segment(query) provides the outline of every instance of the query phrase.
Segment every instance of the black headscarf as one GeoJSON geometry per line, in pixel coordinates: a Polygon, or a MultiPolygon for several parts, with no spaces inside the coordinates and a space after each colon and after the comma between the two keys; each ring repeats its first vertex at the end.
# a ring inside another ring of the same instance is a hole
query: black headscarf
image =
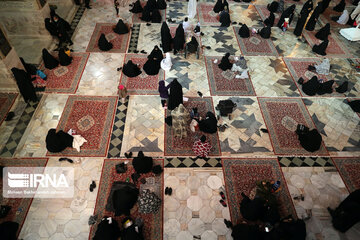
{"type": "Polygon", "coordinates": [[[217,132],[217,120],[213,112],[207,112],[206,117],[199,122],[199,128],[202,132],[206,133],[210,133],[212,134],[217,132]]]}
{"type": "Polygon", "coordinates": [[[132,60],[130,60],[124,65],[122,70],[124,74],[128,77],[135,77],[141,74],[141,71],[137,65],[132,62],[132,60]]]}
{"type": "Polygon", "coordinates": [[[120,34],[125,34],[129,32],[129,30],[127,26],[126,26],[122,20],[123,19],[119,19],[119,20],[116,26],[113,30],[115,33],[120,34]]]}
{"type": "Polygon", "coordinates": [[[159,10],[154,8],[152,11],[151,22],[154,23],[161,23],[162,18],[159,10]]]}
{"type": "Polygon", "coordinates": [[[62,47],[59,51],[59,59],[60,65],[65,66],[67,66],[71,64],[73,58],[68,56],[65,52],[65,51],[62,47]]]}
{"type": "Polygon", "coordinates": [[[232,68],[232,65],[229,60],[230,53],[226,53],[225,56],[223,56],[219,65],[218,65],[220,69],[223,69],[221,70],[225,71],[232,68]]]}
{"type": "Polygon", "coordinates": [[[293,4],[284,11],[281,16],[278,23],[277,24],[278,27],[281,28],[282,28],[282,26],[285,20],[285,18],[289,18],[289,24],[291,23],[294,13],[296,7],[295,4],[293,4]]]}
{"type": "Polygon", "coordinates": [[[224,4],[222,1],[223,0],[217,0],[216,4],[214,6],[213,11],[216,13],[218,13],[224,10],[224,8],[226,5],[229,10],[229,6],[226,0],[224,0],[224,4]]]}
{"type": "Polygon", "coordinates": [[[166,22],[165,21],[162,23],[161,30],[161,38],[162,48],[164,53],[168,52],[172,50],[172,45],[171,47],[172,42],[172,38],[171,35],[170,30],[166,22]]]}
{"type": "Polygon", "coordinates": [[[49,152],[56,153],[61,152],[67,148],[68,147],[72,147],[73,141],[73,136],[72,136],[65,132],[61,130],[56,133],[56,129],[50,129],[46,137],[46,147],[49,152]]]}
{"type": "Polygon", "coordinates": [[[148,59],[145,64],[144,63],[143,69],[147,75],[157,75],[159,73],[160,67],[160,61],[156,60],[153,59],[155,58],[148,58],[148,59]]]}
{"type": "Polygon", "coordinates": [[[312,51],[320,55],[325,56],[326,54],[326,49],[329,43],[329,41],[328,40],[324,40],[323,42],[318,45],[314,45],[312,49],[312,51]]]}
{"type": "Polygon", "coordinates": [[[21,56],[20,59],[27,73],[29,73],[31,75],[36,75],[37,67],[36,69],[35,65],[26,63],[24,59],[21,56]]]}
{"type": "Polygon", "coordinates": [[[272,27],[268,26],[263,28],[259,31],[261,32],[259,33],[262,38],[266,39],[270,38],[271,34],[271,28],[272,27]]]}
{"type": "Polygon", "coordinates": [[[313,130],[307,132],[303,134],[299,134],[298,137],[299,140],[302,147],[306,150],[310,152],[314,152],[320,149],[322,140],[322,138],[317,129],[313,129],[313,130]]]}
{"type": "Polygon", "coordinates": [[[332,87],[334,83],[334,80],[330,80],[322,83],[320,83],[320,86],[317,93],[319,95],[327,94],[331,94],[333,92],[333,88],[332,87]]]}
{"type": "Polygon", "coordinates": [[[102,33],[98,41],[98,46],[101,51],[108,51],[112,49],[113,48],[113,44],[107,40],[104,33],[102,33]]]}
{"type": "Polygon", "coordinates": [[[56,26],[56,24],[55,24],[51,22],[50,23],[50,18],[45,18],[45,27],[52,36],[54,36],[58,37],[58,30],[56,26]]]}
{"type": "Polygon", "coordinates": [[[176,80],[178,79],[174,79],[171,84],[169,97],[168,104],[168,109],[171,110],[175,109],[177,107],[181,104],[183,104],[183,93],[181,84],[176,80]]]}
{"type": "Polygon", "coordinates": [[[223,10],[220,14],[220,18],[219,20],[221,24],[221,27],[229,27],[231,22],[230,17],[230,15],[228,11],[223,10]]]}
{"type": "Polygon", "coordinates": [[[273,12],[270,12],[270,13],[269,17],[264,20],[264,24],[267,26],[273,27],[272,26],[274,25],[275,18],[275,14],[274,16],[273,12]]]}
{"type": "Polygon", "coordinates": [[[130,12],[135,13],[140,13],[144,10],[143,9],[140,3],[140,0],[137,0],[133,5],[132,9],[130,9],[130,12]]]}
{"type": "Polygon", "coordinates": [[[154,9],[158,9],[156,0],[148,0],[145,6],[145,8],[147,8],[151,11],[154,9]]]}
{"type": "Polygon", "coordinates": [[[199,44],[197,40],[196,41],[196,37],[192,36],[191,41],[187,43],[187,51],[191,53],[195,53],[198,49],[199,44]]]}
{"type": "Polygon", "coordinates": [[[250,31],[246,24],[243,24],[239,30],[238,34],[239,34],[241,38],[249,38],[250,34],[250,31]]]}
{"type": "Polygon", "coordinates": [[[183,49],[184,48],[185,40],[185,35],[182,23],[180,23],[176,30],[176,33],[174,38],[173,39],[174,51],[178,51],[183,49]]]}
{"type": "Polygon", "coordinates": [[[300,17],[297,22],[296,25],[295,29],[294,30],[294,35],[299,36],[301,36],[305,24],[309,14],[307,11],[304,11],[300,16],[300,17]]]}
{"type": "Polygon", "coordinates": [[[313,7],[313,0],[308,0],[303,6],[300,12],[300,14],[306,13],[308,14],[312,11],[313,7]]]}
{"type": "Polygon", "coordinates": [[[315,76],[314,75],[311,79],[304,83],[302,83],[302,91],[309,96],[315,96],[318,91],[319,87],[320,89],[320,84],[317,77],[315,76]]]}
{"type": "Polygon", "coordinates": [[[166,0],[158,0],[157,2],[157,6],[159,10],[161,10],[166,9],[167,5],[165,1],[166,0]]]}
{"type": "Polygon", "coordinates": [[[161,62],[161,61],[163,58],[163,52],[159,49],[160,48],[156,45],[149,55],[148,58],[149,59],[151,58],[157,61],[161,62]]]}
{"type": "Polygon", "coordinates": [[[42,56],[44,64],[47,69],[52,69],[56,68],[59,64],[58,60],[53,57],[48,51],[48,50],[44,48],[42,51],[42,56]]]}
{"type": "Polygon", "coordinates": [[[309,20],[306,25],[306,30],[311,31],[313,31],[315,28],[316,23],[319,17],[323,7],[323,3],[321,2],[320,1],[314,10],[309,20]]]}
{"type": "Polygon", "coordinates": [[[315,37],[321,40],[326,40],[328,39],[328,35],[330,35],[330,24],[328,23],[318,31],[315,35],[315,37]]]}
{"type": "Polygon", "coordinates": [[[138,156],[134,158],[132,164],[136,172],[140,174],[147,173],[151,172],[153,167],[153,159],[150,157],[145,157],[142,151],[139,151],[138,156]]]}
{"type": "Polygon", "coordinates": [[[26,102],[28,102],[30,100],[35,102],[36,100],[37,102],[37,98],[33,84],[31,82],[31,78],[30,74],[25,71],[21,69],[16,68],[12,68],[11,70],[13,74],[20,92],[26,102]]]}

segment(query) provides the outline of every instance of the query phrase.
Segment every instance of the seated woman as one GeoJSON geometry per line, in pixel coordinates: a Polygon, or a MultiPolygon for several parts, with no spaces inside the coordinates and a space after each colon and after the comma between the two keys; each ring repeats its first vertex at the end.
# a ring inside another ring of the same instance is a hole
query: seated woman
{"type": "Polygon", "coordinates": [[[239,30],[238,33],[241,38],[249,38],[250,36],[250,31],[246,24],[243,24],[239,30]]]}
{"type": "Polygon", "coordinates": [[[215,13],[219,13],[219,12],[223,11],[225,6],[228,8],[229,6],[227,1],[225,0],[217,0],[217,1],[213,9],[213,10],[215,13]]]}
{"type": "Polygon", "coordinates": [[[104,33],[102,33],[98,41],[98,46],[101,51],[108,51],[112,49],[113,48],[113,44],[109,42],[106,38],[104,33]]]}
{"type": "Polygon", "coordinates": [[[274,16],[273,12],[270,12],[270,13],[269,17],[264,20],[264,24],[267,26],[272,27],[274,24],[275,18],[275,14],[274,16]]]}
{"type": "Polygon", "coordinates": [[[223,56],[219,65],[218,65],[220,69],[223,69],[221,70],[225,71],[229,69],[231,69],[233,64],[229,62],[230,53],[226,53],[225,56],[223,56]]]}
{"type": "Polygon", "coordinates": [[[302,91],[309,96],[315,96],[317,94],[318,90],[320,87],[320,82],[319,82],[317,77],[315,76],[314,75],[311,79],[305,82],[303,78],[300,78],[298,81],[299,84],[302,85],[302,91]]]}
{"type": "Polygon", "coordinates": [[[350,17],[349,12],[345,9],[341,15],[342,16],[337,16],[331,17],[331,19],[339,24],[343,25],[347,24],[347,21],[348,23],[350,17]]]}
{"type": "Polygon", "coordinates": [[[333,89],[335,81],[334,80],[330,80],[325,82],[320,83],[320,86],[317,92],[318,95],[330,94],[335,90],[333,89]]]}
{"type": "Polygon", "coordinates": [[[199,44],[195,37],[193,36],[192,35],[191,41],[187,43],[187,51],[190,53],[195,53],[198,49],[199,44]]]}
{"type": "Polygon", "coordinates": [[[130,214],[130,210],[133,208],[137,201],[139,195],[139,191],[136,186],[132,183],[128,182],[116,181],[118,182],[113,182],[110,193],[108,197],[106,207],[105,206],[106,211],[113,212],[115,213],[115,216],[119,216],[124,215],[129,216],[130,214]]]}
{"type": "Polygon", "coordinates": [[[136,172],[136,173],[140,174],[147,173],[151,172],[153,167],[153,161],[152,157],[146,157],[143,153],[142,151],[139,151],[137,157],[133,158],[133,160],[132,164],[136,172]]]}
{"type": "Polygon", "coordinates": [[[259,33],[262,38],[266,39],[270,38],[271,34],[271,27],[269,26],[265,26],[267,27],[262,28],[259,33]]]}
{"type": "Polygon", "coordinates": [[[118,239],[120,235],[120,229],[116,220],[110,217],[104,217],[98,225],[93,240],[105,240],[103,239],[110,240],[118,240],[118,239]]]}
{"type": "Polygon", "coordinates": [[[141,5],[140,0],[137,0],[133,5],[131,10],[130,8],[130,12],[135,13],[140,13],[144,10],[143,9],[141,5]]]}
{"type": "Polygon", "coordinates": [[[147,75],[156,75],[159,73],[161,60],[163,59],[163,55],[162,51],[156,45],[148,57],[148,59],[146,63],[144,64],[143,69],[147,75]]]}
{"type": "Polygon", "coordinates": [[[217,120],[213,112],[207,112],[206,116],[204,119],[200,120],[199,124],[199,128],[202,132],[209,133],[216,133],[217,131],[217,120]]]}
{"type": "Polygon", "coordinates": [[[299,124],[297,127],[296,133],[300,142],[300,144],[306,151],[310,152],[314,152],[319,150],[321,146],[322,140],[322,138],[320,134],[317,130],[316,128],[315,128],[310,131],[308,127],[299,124]]]}
{"type": "Polygon", "coordinates": [[[329,43],[329,40],[324,40],[323,42],[317,45],[314,45],[312,49],[312,51],[320,55],[325,56],[326,54],[326,49],[329,43]]]}
{"type": "Polygon", "coordinates": [[[59,65],[59,61],[52,56],[48,51],[48,50],[44,48],[42,51],[42,56],[45,67],[45,68],[50,69],[50,70],[55,68],[59,65]]]}
{"type": "Polygon", "coordinates": [[[58,54],[60,65],[65,66],[66,66],[70,65],[73,59],[74,58],[70,57],[66,54],[64,49],[62,47],[59,51],[59,56],[58,54]]]}
{"type": "Polygon", "coordinates": [[[143,9],[141,19],[142,21],[149,22],[152,20],[151,14],[151,10],[147,7],[145,6],[143,9]]]}
{"type": "Polygon", "coordinates": [[[266,210],[265,201],[261,198],[257,197],[252,200],[247,196],[243,193],[241,193],[241,194],[243,198],[240,204],[240,211],[242,216],[247,220],[251,221],[255,221],[263,218],[266,212],[266,210]]]}
{"type": "Polygon", "coordinates": [[[230,17],[230,15],[228,11],[227,6],[225,6],[223,11],[220,13],[220,17],[219,20],[221,24],[221,27],[229,27],[231,22],[230,17]]]}
{"type": "Polygon", "coordinates": [[[119,20],[116,26],[113,30],[115,33],[120,34],[125,34],[129,32],[129,30],[128,28],[125,24],[122,19],[119,19],[119,20]]]}
{"type": "Polygon", "coordinates": [[[73,143],[74,137],[71,135],[61,130],[57,132],[56,133],[56,129],[50,129],[46,137],[46,147],[49,152],[56,153],[61,152],[67,148],[68,147],[73,147],[73,143]]]}
{"type": "Polygon", "coordinates": [[[330,35],[330,24],[328,23],[318,31],[315,35],[315,37],[321,40],[327,40],[329,35],[330,35]]]}
{"type": "Polygon", "coordinates": [[[162,18],[159,10],[157,9],[153,9],[152,11],[151,22],[154,23],[161,23],[162,18]]]}
{"type": "Polygon", "coordinates": [[[122,70],[124,74],[128,77],[135,77],[141,74],[142,73],[140,69],[137,64],[135,64],[131,61],[133,60],[130,60],[124,65],[122,70]]]}

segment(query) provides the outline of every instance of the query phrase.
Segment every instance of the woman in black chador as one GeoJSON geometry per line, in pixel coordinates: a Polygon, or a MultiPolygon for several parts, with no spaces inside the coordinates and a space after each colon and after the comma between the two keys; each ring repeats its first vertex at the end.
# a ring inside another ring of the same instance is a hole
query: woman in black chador
{"type": "Polygon", "coordinates": [[[116,26],[113,30],[115,33],[120,34],[125,34],[129,32],[129,30],[128,28],[125,24],[122,19],[119,19],[119,20],[116,26]]]}
{"type": "Polygon", "coordinates": [[[154,23],[161,23],[162,18],[159,10],[157,9],[153,9],[152,11],[151,22],[154,23]]]}
{"type": "Polygon", "coordinates": [[[151,11],[154,9],[158,9],[157,5],[156,0],[148,0],[145,6],[145,8],[148,8],[150,12],[151,11]]]}
{"type": "Polygon", "coordinates": [[[266,39],[270,38],[271,34],[271,27],[269,26],[262,28],[259,33],[262,38],[266,39]]]}
{"type": "Polygon", "coordinates": [[[230,17],[230,15],[227,9],[227,7],[225,7],[225,9],[220,13],[220,17],[219,20],[221,24],[221,27],[229,27],[231,22],[230,17]]]}
{"type": "Polygon", "coordinates": [[[220,69],[223,69],[221,70],[225,71],[232,68],[232,65],[229,60],[230,54],[231,53],[226,53],[225,56],[223,56],[219,65],[218,65],[220,69]]]}
{"type": "Polygon", "coordinates": [[[145,6],[143,9],[141,19],[142,20],[146,22],[150,22],[152,19],[151,15],[151,11],[149,7],[145,6]]]}
{"type": "Polygon", "coordinates": [[[273,2],[267,5],[267,9],[271,12],[273,13],[277,11],[279,4],[278,2],[274,1],[273,2]]]}
{"type": "Polygon", "coordinates": [[[321,44],[317,45],[314,45],[312,49],[312,51],[320,55],[325,56],[326,54],[326,49],[329,43],[329,41],[328,40],[324,40],[321,44]]]}
{"type": "Polygon", "coordinates": [[[323,4],[322,2],[319,2],[317,6],[314,10],[309,20],[306,25],[305,29],[309,31],[313,31],[315,28],[316,23],[319,17],[322,10],[323,4]]]}
{"type": "Polygon", "coordinates": [[[274,24],[275,16],[272,11],[271,13],[270,11],[270,13],[269,17],[264,20],[264,24],[267,26],[272,27],[274,24]]]}
{"type": "Polygon", "coordinates": [[[200,131],[207,133],[211,133],[212,134],[217,132],[217,120],[213,112],[207,112],[206,117],[203,119],[199,121],[199,127],[200,131]]]}
{"type": "Polygon", "coordinates": [[[331,0],[322,0],[322,8],[320,12],[321,15],[326,9],[327,9],[329,5],[331,0]]]}
{"type": "Polygon", "coordinates": [[[181,104],[183,104],[183,93],[181,84],[176,80],[178,79],[174,79],[171,83],[170,92],[168,102],[168,108],[169,110],[173,110],[181,104]]]}
{"type": "Polygon", "coordinates": [[[45,27],[52,36],[59,37],[59,33],[55,23],[51,22],[50,23],[50,18],[45,18],[45,27]]]}
{"type": "Polygon", "coordinates": [[[217,0],[217,1],[213,9],[213,10],[215,13],[219,13],[219,12],[223,11],[225,6],[226,6],[228,10],[229,8],[229,6],[227,1],[225,0],[217,0]]]}
{"type": "Polygon", "coordinates": [[[73,136],[61,130],[57,132],[56,133],[56,129],[50,129],[46,137],[46,147],[49,152],[56,153],[61,152],[67,148],[68,147],[72,147],[73,145],[73,136]]]}
{"type": "Polygon", "coordinates": [[[70,57],[66,54],[64,49],[62,47],[59,51],[59,55],[58,53],[60,65],[65,66],[66,66],[70,65],[73,59],[74,58],[70,57]]]}
{"type": "Polygon", "coordinates": [[[25,102],[32,101],[34,102],[38,100],[36,95],[34,87],[31,81],[31,77],[30,74],[25,71],[21,69],[16,68],[12,68],[11,70],[13,74],[20,92],[23,97],[25,102]]]}
{"type": "Polygon", "coordinates": [[[161,38],[162,48],[164,53],[168,52],[172,50],[172,45],[171,47],[172,42],[172,38],[170,32],[170,30],[166,22],[163,22],[161,28],[161,38]]]}
{"type": "Polygon", "coordinates": [[[319,82],[317,77],[315,76],[314,75],[311,79],[306,82],[305,83],[303,78],[300,78],[298,81],[298,82],[301,86],[302,84],[302,90],[306,95],[311,96],[315,96],[317,93],[320,87],[320,82],[319,82]]]}
{"type": "Polygon", "coordinates": [[[345,4],[346,6],[345,1],[346,0],[341,0],[339,4],[334,7],[333,10],[337,12],[343,12],[345,8],[345,4]]]}
{"type": "Polygon", "coordinates": [[[166,9],[167,5],[165,1],[166,0],[158,0],[157,2],[157,6],[159,10],[163,10],[166,9]]]}
{"type": "Polygon", "coordinates": [[[106,38],[104,33],[102,33],[98,41],[98,46],[101,51],[108,51],[112,49],[113,48],[113,44],[109,42],[106,38]]]}
{"type": "Polygon", "coordinates": [[[250,31],[246,24],[243,24],[239,30],[238,33],[239,34],[241,38],[249,38],[250,34],[250,31]]]}
{"type": "Polygon", "coordinates": [[[322,141],[322,137],[316,128],[309,130],[309,128],[303,125],[298,125],[297,128],[296,133],[298,136],[298,137],[300,144],[306,151],[310,152],[314,152],[319,150],[321,146],[322,141]]]}
{"type": "Polygon", "coordinates": [[[163,59],[163,55],[161,50],[156,45],[148,57],[148,59],[146,63],[144,64],[143,69],[147,75],[156,75],[159,73],[161,60],[163,59]]]}
{"type": "Polygon", "coordinates": [[[301,11],[300,13],[300,17],[298,20],[295,28],[294,33],[296,36],[301,36],[305,24],[309,14],[312,10],[313,8],[313,4],[312,0],[308,0],[303,6],[301,11]]]}
{"type": "Polygon", "coordinates": [[[27,73],[29,73],[31,75],[36,75],[37,67],[36,69],[35,65],[26,63],[24,59],[21,56],[20,59],[27,73]]]}
{"type": "Polygon", "coordinates": [[[135,13],[140,13],[144,10],[143,9],[140,3],[140,0],[137,0],[133,5],[132,9],[130,9],[130,12],[135,13]]]}
{"type": "Polygon", "coordinates": [[[191,53],[195,53],[198,49],[199,44],[195,37],[193,36],[192,35],[191,41],[187,43],[187,51],[191,53]]]}
{"type": "Polygon", "coordinates": [[[328,39],[328,35],[330,35],[330,25],[328,22],[324,27],[319,30],[315,35],[315,37],[321,40],[326,40],[328,39]]]}
{"type": "Polygon", "coordinates": [[[282,26],[285,20],[285,18],[289,18],[289,26],[291,23],[294,15],[295,7],[296,7],[294,3],[293,5],[292,5],[285,10],[282,14],[277,24],[277,25],[281,30],[282,28],[282,26]]]}
{"type": "Polygon", "coordinates": [[[130,60],[124,65],[122,70],[124,74],[128,77],[135,77],[141,74],[142,73],[140,69],[137,65],[132,62],[132,60],[130,60]]]}
{"type": "Polygon", "coordinates": [[[185,35],[182,23],[180,23],[176,30],[175,37],[173,39],[174,54],[176,54],[178,51],[183,50],[185,42],[185,35]]]}
{"type": "Polygon", "coordinates": [[[53,57],[47,50],[47,49],[44,48],[42,51],[42,56],[45,67],[45,68],[49,69],[53,69],[56,68],[59,64],[58,60],[53,57]]]}

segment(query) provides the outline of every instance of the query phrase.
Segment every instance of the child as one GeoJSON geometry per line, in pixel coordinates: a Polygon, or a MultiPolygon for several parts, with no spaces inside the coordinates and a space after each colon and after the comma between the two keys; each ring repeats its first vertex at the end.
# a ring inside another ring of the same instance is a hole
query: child
{"type": "Polygon", "coordinates": [[[282,34],[284,34],[288,27],[289,23],[289,18],[285,18],[285,20],[283,24],[282,25],[282,32],[283,30],[282,34]]]}
{"type": "Polygon", "coordinates": [[[124,103],[125,101],[126,96],[127,98],[127,89],[123,86],[125,85],[119,85],[118,90],[119,88],[119,97],[121,98],[121,102],[124,103]]]}

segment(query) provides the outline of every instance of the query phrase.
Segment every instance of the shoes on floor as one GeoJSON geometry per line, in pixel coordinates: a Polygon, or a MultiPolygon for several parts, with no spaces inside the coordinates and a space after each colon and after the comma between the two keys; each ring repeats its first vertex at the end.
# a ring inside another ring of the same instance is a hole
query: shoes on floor
{"type": "Polygon", "coordinates": [[[59,161],[68,161],[69,163],[73,163],[74,161],[68,158],[59,158],[59,161]]]}
{"type": "Polygon", "coordinates": [[[219,193],[223,201],[224,199],[225,201],[225,194],[222,192],[219,193]]]}
{"type": "Polygon", "coordinates": [[[172,188],[170,187],[166,187],[165,190],[165,195],[167,195],[171,196],[172,194],[172,188]]]}
{"type": "Polygon", "coordinates": [[[270,131],[266,130],[268,129],[262,128],[259,130],[262,131],[264,133],[268,133],[270,131]]]}
{"type": "Polygon", "coordinates": [[[200,91],[197,91],[197,93],[202,99],[203,95],[200,91]]]}
{"type": "Polygon", "coordinates": [[[93,182],[91,183],[89,188],[90,192],[94,192],[92,191],[96,188],[96,184],[95,181],[91,181],[93,182]]]}
{"type": "Polygon", "coordinates": [[[232,222],[226,219],[224,219],[224,224],[225,222],[226,227],[231,229],[233,226],[232,222]]]}
{"type": "Polygon", "coordinates": [[[227,207],[227,205],[225,201],[223,200],[218,201],[220,202],[223,207],[227,207]]]}
{"type": "Polygon", "coordinates": [[[122,67],[120,67],[116,69],[118,70],[116,71],[120,71],[122,68],[122,67]]]}
{"type": "Polygon", "coordinates": [[[131,152],[123,154],[125,155],[125,157],[129,159],[130,158],[132,158],[133,153],[131,152]]]}

